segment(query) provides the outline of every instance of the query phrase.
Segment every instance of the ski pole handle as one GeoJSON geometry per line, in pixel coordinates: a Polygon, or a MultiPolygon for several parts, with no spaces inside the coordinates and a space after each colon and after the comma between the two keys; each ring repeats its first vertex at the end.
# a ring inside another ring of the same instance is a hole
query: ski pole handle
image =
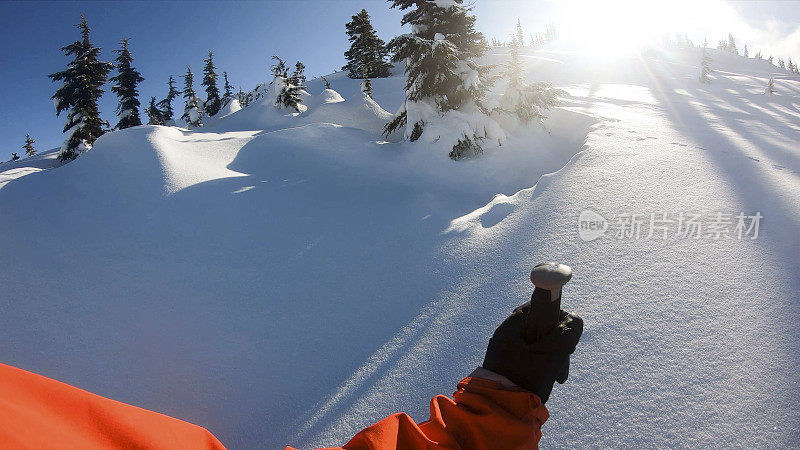
{"type": "Polygon", "coordinates": [[[547,334],[558,325],[560,309],[562,287],[572,278],[572,270],[569,266],[553,262],[536,265],[531,272],[530,278],[535,287],[531,300],[531,308],[526,321],[525,339],[530,343],[537,341],[547,334]]]}

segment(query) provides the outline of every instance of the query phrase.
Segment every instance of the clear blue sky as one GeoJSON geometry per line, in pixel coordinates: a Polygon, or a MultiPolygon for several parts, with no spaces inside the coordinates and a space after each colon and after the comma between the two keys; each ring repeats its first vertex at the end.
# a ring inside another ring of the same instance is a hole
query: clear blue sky
{"type": "MultiPolygon", "coordinates": [[[[80,37],[75,25],[84,12],[92,29],[92,41],[103,49],[101,55],[104,60],[112,60],[120,38],[129,38],[135,66],[146,79],[140,86],[140,100],[145,106],[151,97],[164,98],[168,76],[174,74],[180,90],[187,63],[198,74],[209,49],[213,50],[218,71],[227,71],[232,85],[248,90],[266,79],[270,55],[277,54],[293,64],[298,59],[306,63],[308,76],[327,74],[339,69],[344,63],[343,52],[349,47],[343,25],[362,8],[367,9],[380,36],[386,41],[405,31],[400,25],[401,13],[382,0],[310,0],[304,1],[219,2],[100,2],[0,2],[0,162],[9,160],[12,152],[22,153],[25,134],[30,132],[38,150],[46,150],[61,145],[64,117],[56,117],[51,98],[56,87],[46,75],[64,69],[69,59],[58,49],[80,37]]],[[[730,30],[755,49],[800,59],[800,2],[726,2],[719,0],[701,2],[707,10],[695,24],[686,18],[699,9],[693,0],[672,0],[661,4],[677,17],[669,26],[673,31],[686,31],[699,43],[706,37],[712,45],[730,30]]],[[[587,0],[564,1],[536,0],[468,0],[475,8],[478,29],[488,37],[507,38],[519,17],[526,31],[542,31],[547,23],[556,23],[563,37],[570,28],[584,34],[579,38],[592,39],[597,31],[586,28],[621,18],[624,22],[641,22],[642,18],[634,16],[634,7],[587,0]],[[606,20],[587,16],[592,7],[597,14],[598,3],[606,20]]],[[[118,100],[107,86],[100,106],[103,118],[115,125],[114,109],[118,100]]],[[[658,16],[648,3],[645,13],[651,21],[658,16]]],[[[181,110],[180,100],[175,100],[174,109],[181,110]]]]}

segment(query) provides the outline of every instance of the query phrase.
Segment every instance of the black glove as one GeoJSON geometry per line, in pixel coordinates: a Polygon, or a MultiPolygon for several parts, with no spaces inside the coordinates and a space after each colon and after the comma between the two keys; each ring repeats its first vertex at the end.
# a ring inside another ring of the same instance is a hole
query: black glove
{"type": "Polygon", "coordinates": [[[569,355],[573,353],[583,331],[583,320],[579,317],[561,310],[559,316],[559,324],[549,333],[535,342],[527,342],[524,336],[525,324],[531,308],[530,301],[517,308],[497,329],[489,342],[483,364],[484,368],[504,376],[519,386],[534,393],[545,403],[548,399],[555,381],[562,384],[567,380],[569,372],[569,355]]]}

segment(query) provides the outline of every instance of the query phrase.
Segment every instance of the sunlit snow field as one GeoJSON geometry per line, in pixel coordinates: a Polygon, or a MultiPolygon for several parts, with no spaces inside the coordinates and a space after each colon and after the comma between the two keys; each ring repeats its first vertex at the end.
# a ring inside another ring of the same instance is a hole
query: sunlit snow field
{"type": "MultiPolygon", "coordinates": [[[[712,50],[714,72],[711,85],[698,84],[700,48],[602,62],[578,51],[523,51],[528,79],[549,81],[570,93],[544,126],[515,130],[506,145],[475,160],[455,162],[422,146],[379,135],[385,119],[401,105],[405,80],[402,74],[373,82],[375,105],[364,99],[356,82],[339,73],[327,77],[344,102],[325,92],[321,79],[309,82],[308,111],[293,118],[260,103],[208,122],[199,130],[144,125],[102,136],[91,151],[55,170],[54,152],[0,165],[0,360],[103,395],[201,424],[232,448],[341,445],[363,427],[397,410],[425,420],[431,395],[452,393],[457,382],[481,362],[488,338],[505,316],[531,294],[528,272],[538,261],[557,260],[572,265],[576,275],[564,291],[564,307],[582,316],[587,324],[566,385],[556,387],[548,405],[552,418],[543,426],[542,448],[633,447],[792,447],[800,438],[800,295],[800,78],[776,75],[777,95],[764,95],[767,80],[777,67],[712,50]],[[708,218],[718,213],[762,215],[758,237],[705,237],[616,236],[615,221],[627,214],[701,214],[708,218]],[[609,219],[610,231],[594,241],[582,240],[577,218],[586,209],[609,219]]],[[[494,49],[485,61],[500,64],[507,59],[504,49],[494,49]]]]}

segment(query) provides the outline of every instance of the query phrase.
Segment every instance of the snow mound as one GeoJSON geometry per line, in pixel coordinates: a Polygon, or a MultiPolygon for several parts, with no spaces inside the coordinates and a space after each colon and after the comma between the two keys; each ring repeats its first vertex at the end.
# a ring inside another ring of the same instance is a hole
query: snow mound
{"type": "Polygon", "coordinates": [[[368,131],[377,136],[382,133],[384,125],[392,118],[392,114],[386,111],[371,98],[363,94],[357,94],[346,101],[335,91],[331,91],[335,96],[323,93],[324,101],[309,112],[305,121],[309,123],[332,123],[342,126],[360,129],[368,131]]]}
{"type": "Polygon", "coordinates": [[[215,117],[222,118],[234,113],[242,109],[239,100],[235,98],[233,98],[226,104],[222,107],[215,117]]]}
{"type": "Polygon", "coordinates": [[[319,95],[320,103],[326,104],[327,103],[334,103],[343,102],[344,98],[337,92],[332,89],[326,89],[319,95]]]}

